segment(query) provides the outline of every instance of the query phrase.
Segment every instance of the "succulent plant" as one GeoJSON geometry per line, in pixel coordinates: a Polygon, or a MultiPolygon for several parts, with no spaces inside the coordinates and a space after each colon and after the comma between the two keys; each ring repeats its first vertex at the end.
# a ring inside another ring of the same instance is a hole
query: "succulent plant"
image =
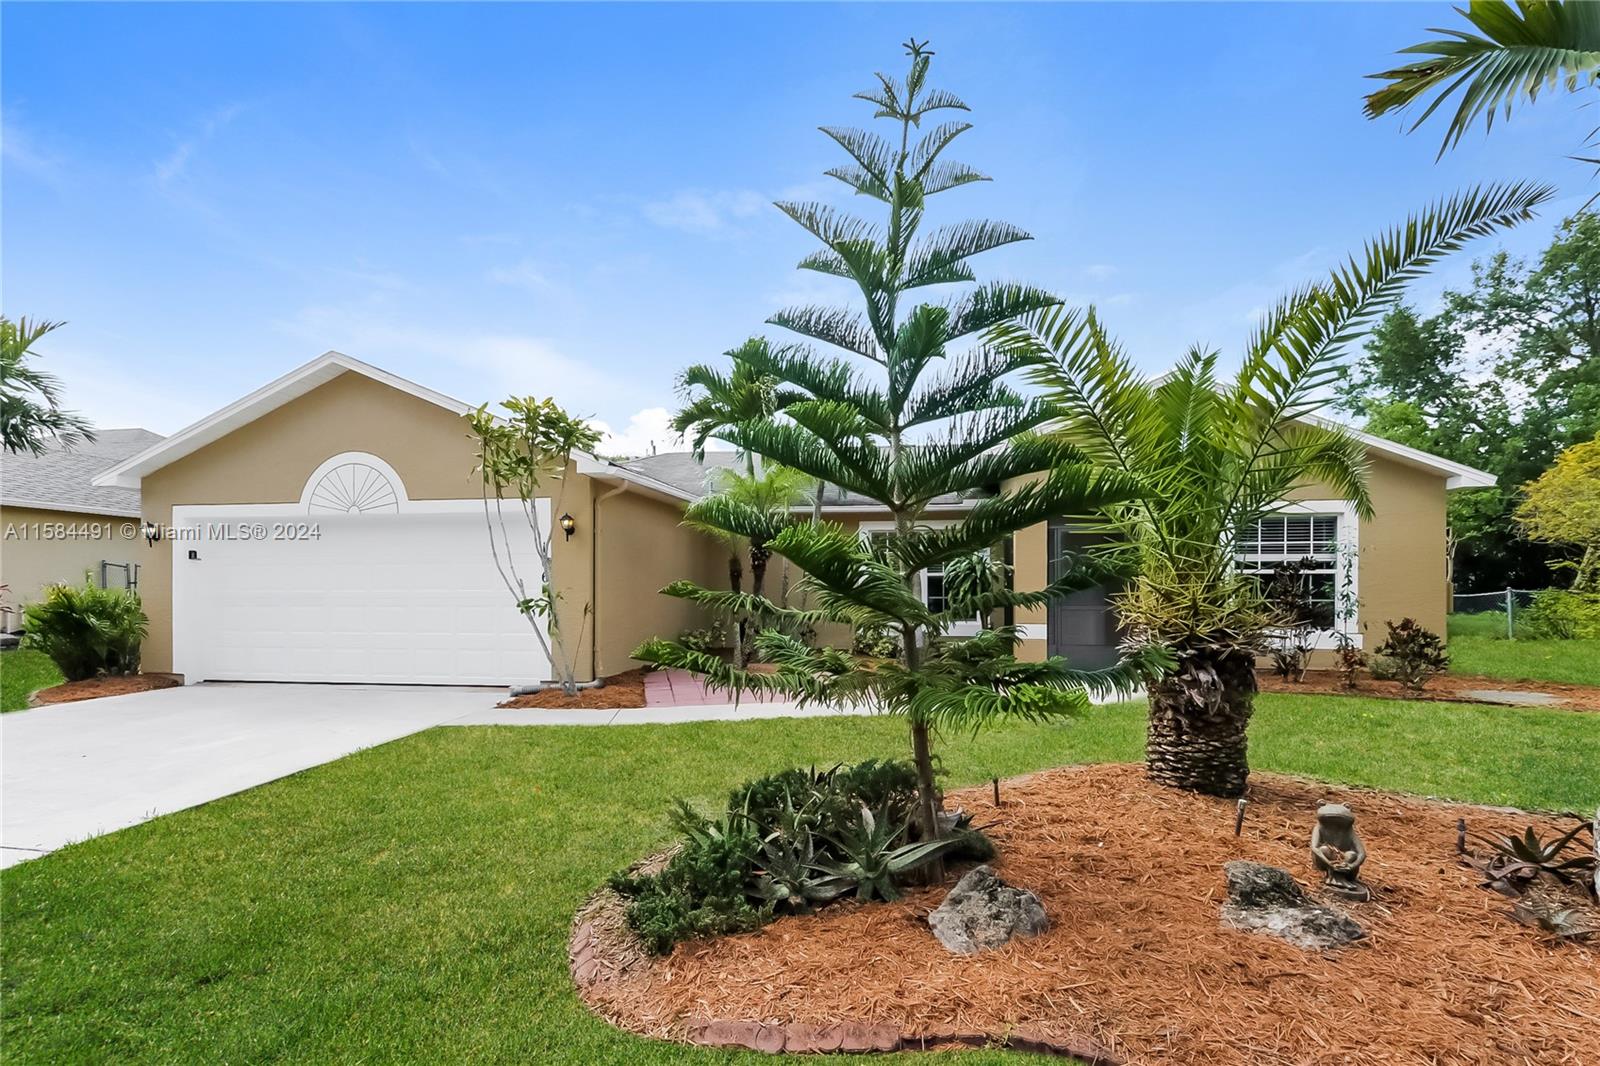
{"type": "Polygon", "coordinates": [[[1597,860],[1592,852],[1563,859],[1568,847],[1585,831],[1592,831],[1589,823],[1580,820],[1568,831],[1550,840],[1542,839],[1531,825],[1521,836],[1473,834],[1473,839],[1489,848],[1493,853],[1483,865],[1492,881],[1514,882],[1531,880],[1543,874],[1570,883],[1594,872],[1597,860]]]}

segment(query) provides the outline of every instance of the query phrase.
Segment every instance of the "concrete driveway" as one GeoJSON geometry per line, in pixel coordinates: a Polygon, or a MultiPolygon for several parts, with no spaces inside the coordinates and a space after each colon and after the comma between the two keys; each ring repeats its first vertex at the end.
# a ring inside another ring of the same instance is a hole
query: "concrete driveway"
{"type": "Polygon", "coordinates": [[[210,683],[13,712],[0,716],[0,865],[11,865],[68,844],[231,794],[393,739],[494,707],[503,689],[210,683]]]}

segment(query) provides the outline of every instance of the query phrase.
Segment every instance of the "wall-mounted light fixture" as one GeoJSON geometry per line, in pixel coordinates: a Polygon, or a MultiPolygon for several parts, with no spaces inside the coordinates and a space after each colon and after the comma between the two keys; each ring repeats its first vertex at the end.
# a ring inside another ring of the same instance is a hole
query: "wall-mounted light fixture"
{"type": "Polygon", "coordinates": [[[573,516],[569,513],[563,513],[558,520],[560,527],[564,531],[566,539],[570,540],[576,528],[576,522],[573,516]]]}
{"type": "Polygon", "coordinates": [[[161,527],[156,523],[147,519],[142,526],[142,532],[148,546],[152,546],[163,538],[163,532],[161,527]]]}

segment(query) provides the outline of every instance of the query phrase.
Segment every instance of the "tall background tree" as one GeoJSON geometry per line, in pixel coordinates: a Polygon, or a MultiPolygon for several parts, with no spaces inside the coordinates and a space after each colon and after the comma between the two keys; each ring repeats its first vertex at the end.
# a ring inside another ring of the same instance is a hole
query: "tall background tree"
{"type": "Polygon", "coordinates": [[[1428,265],[1466,240],[1530,217],[1551,190],[1519,184],[1466,193],[1423,212],[1374,240],[1319,284],[1308,285],[1284,297],[1245,344],[1240,368],[1230,381],[1217,375],[1218,353],[1193,347],[1169,374],[1155,382],[1111,340],[1094,314],[1054,307],[991,331],[996,344],[1032,354],[1034,380],[1063,415],[1060,434],[1107,470],[1127,475],[1145,487],[1137,499],[1100,509],[1103,526],[1132,555],[1136,575],[1116,606],[1135,646],[1167,649],[1177,664],[1150,683],[1146,757],[1149,776],[1164,784],[1224,796],[1241,795],[1248,779],[1247,734],[1256,688],[1255,662],[1273,618],[1259,588],[1235,567],[1235,536],[1275,509],[1299,486],[1317,481],[1351,501],[1363,518],[1371,513],[1364,447],[1346,431],[1317,417],[1343,370],[1346,347],[1428,265]]]}
{"type": "Polygon", "coordinates": [[[827,705],[861,704],[906,717],[918,777],[920,834],[932,840],[942,832],[932,744],[936,730],[968,731],[999,719],[1059,716],[1087,706],[1086,687],[1107,689],[1138,676],[1130,669],[1099,673],[1077,672],[1060,659],[1028,664],[1015,659],[1016,629],[1001,625],[965,642],[940,639],[950,625],[1007,607],[1044,603],[1053,595],[1100,582],[1104,572],[1085,565],[1039,593],[987,587],[936,612],[919,596],[917,575],[926,568],[1000,544],[1014,531],[1057,515],[1082,514],[1134,495],[1138,485],[1120,473],[1092,470],[1074,444],[1032,432],[1054,415],[1050,404],[1023,396],[1005,380],[1024,366],[1019,354],[979,343],[962,353],[951,347],[994,326],[1055,303],[1047,293],[1025,286],[976,282],[969,259],[1028,236],[1005,222],[973,221],[922,231],[929,197],[987,179],[968,165],[943,159],[943,153],[971,124],[955,120],[923,126],[934,113],[968,111],[961,99],[926,84],[932,52],[912,41],[904,80],[879,73],[875,87],[859,95],[892,130],[889,139],[862,129],[823,128],[851,160],[827,172],[884,210],[881,227],[816,202],[777,205],[823,245],[799,266],[850,281],[860,294],[860,308],[800,307],[779,312],[769,322],[845,353],[826,357],[807,344],[747,344],[740,358],[796,396],[776,413],[722,424],[714,433],[737,447],[875,501],[893,515],[894,531],[870,542],[836,522],[780,523],[755,508],[715,496],[690,506],[691,519],[765,544],[800,568],[815,610],[787,610],[765,598],[712,591],[683,581],[665,590],[711,608],[803,623],[826,621],[891,628],[901,639],[901,659],[885,665],[838,649],[814,649],[772,628],[759,637],[764,657],[778,665],[774,674],[751,674],[668,641],[652,641],[634,653],[643,661],[695,670],[719,685],[777,691],[827,705]],[[983,496],[960,520],[937,528],[924,520],[929,501],[951,493],[983,496]],[[939,303],[907,299],[928,286],[963,286],[939,303]],[[1034,474],[1038,479],[1012,491],[988,495],[995,486],[1034,474]]]}
{"type": "Polygon", "coordinates": [[[1533,266],[1500,252],[1475,264],[1472,284],[1464,291],[1446,291],[1436,312],[1425,316],[1407,305],[1395,307],[1376,326],[1354,371],[1339,389],[1339,406],[1364,420],[1370,432],[1495,473],[1496,488],[1452,493],[1449,501],[1455,584],[1462,591],[1544,587],[1552,581],[1550,545],[1523,536],[1513,519],[1523,485],[1547,469],[1561,450],[1600,432],[1600,217],[1585,212],[1568,220],[1533,266]]]}
{"type": "Polygon", "coordinates": [[[1551,468],[1525,487],[1523,500],[1516,513],[1517,521],[1531,539],[1554,545],[1567,555],[1554,561],[1557,568],[1572,571],[1571,588],[1575,592],[1600,593],[1600,437],[1564,450],[1551,468]]]}
{"type": "Polygon", "coordinates": [[[65,323],[20,318],[15,321],[0,315],[0,442],[6,452],[39,454],[51,441],[70,445],[95,439],[90,423],[82,417],[61,407],[59,380],[36,365],[40,355],[32,350],[37,342],[65,323]]]}

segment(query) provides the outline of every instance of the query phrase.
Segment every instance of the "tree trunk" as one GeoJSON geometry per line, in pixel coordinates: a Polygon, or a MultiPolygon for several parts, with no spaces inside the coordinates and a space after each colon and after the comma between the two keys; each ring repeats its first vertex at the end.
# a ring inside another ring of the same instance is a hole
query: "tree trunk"
{"type": "Polygon", "coordinates": [[[1160,784],[1222,797],[1238,797],[1244,793],[1248,776],[1247,731],[1257,687],[1253,654],[1243,649],[1202,649],[1179,653],[1179,670],[1148,687],[1150,705],[1146,752],[1147,774],[1160,784]]]}
{"type": "MultiPolygon", "coordinates": [[[[744,621],[742,615],[734,621],[731,634],[733,658],[735,665],[742,667],[744,663],[743,645],[744,641],[744,621]]],[[[731,551],[728,563],[730,590],[735,593],[742,592],[743,578],[743,567],[739,554],[731,551]]]]}
{"type": "MultiPolygon", "coordinates": [[[[750,566],[752,581],[752,594],[757,597],[763,596],[766,572],[771,553],[763,546],[752,543],[750,550],[750,566]]],[[[755,634],[747,632],[745,636],[744,661],[740,662],[741,667],[747,666],[749,661],[753,656],[752,645],[755,634]]],[[[740,621],[743,627],[751,616],[747,615],[740,621]]]]}

